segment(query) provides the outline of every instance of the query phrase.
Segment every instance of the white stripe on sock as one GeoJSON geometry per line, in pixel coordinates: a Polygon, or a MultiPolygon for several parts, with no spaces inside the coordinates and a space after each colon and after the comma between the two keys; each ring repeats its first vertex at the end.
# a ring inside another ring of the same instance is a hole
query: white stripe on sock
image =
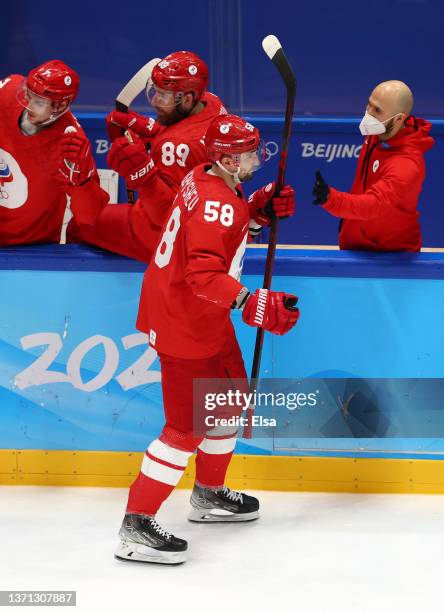
{"type": "Polygon", "coordinates": [[[148,477],[158,481],[175,487],[184,473],[184,470],[172,468],[152,460],[145,454],[141,468],[141,472],[148,477]]]}
{"type": "Polygon", "coordinates": [[[157,458],[172,464],[184,467],[187,467],[188,460],[192,453],[173,448],[156,438],[148,447],[147,450],[150,454],[157,458]]]}
{"type": "Polygon", "coordinates": [[[206,436],[198,447],[200,450],[208,454],[226,454],[231,452],[234,450],[236,443],[236,437],[227,438],[223,439],[214,439],[206,436]]]}

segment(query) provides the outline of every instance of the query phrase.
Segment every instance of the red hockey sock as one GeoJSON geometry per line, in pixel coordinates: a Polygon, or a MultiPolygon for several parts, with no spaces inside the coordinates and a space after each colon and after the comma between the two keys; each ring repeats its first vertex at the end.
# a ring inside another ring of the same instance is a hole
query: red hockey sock
{"type": "Polygon", "coordinates": [[[213,438],[206,436],[198,448],[196,462],[196,483],[203,487],[216,488],[223,487],[226,474],[234,449],[236,442],[236,437],[213,438]]]}
{"type": "Polygon", "coordinates": [[[144,457],[139,475],[130,488],[126,512],[150,515],[154,516],[175,487],[184,473],[189,456],[193,453],[173,448],[156,438],[149,446],[144,457]]]}

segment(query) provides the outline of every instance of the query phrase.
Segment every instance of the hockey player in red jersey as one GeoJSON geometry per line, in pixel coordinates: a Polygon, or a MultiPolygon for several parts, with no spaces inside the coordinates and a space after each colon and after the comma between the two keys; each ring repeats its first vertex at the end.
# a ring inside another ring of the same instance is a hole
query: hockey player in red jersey
{"type": "Polygon", "coordinates": [[[156,121],[133,112],[125,113],[114,111],[107,116],[108,131],[113,142],[108,155],[108,165],[121,175],[130,189],[138,190],[138,199],[135,205],[108,206],[101,214],[93,228],[71,225],[70,232],[73,238],[144,261],[149,261],[152,251],[183,177],[198,164],[209,160],[202,139],[209,125],[214,118],[226,112],[219,98],[207,91],[208,71],[206,64],[194,52],[180,51],[169,54],[155,66],[147,86],[147,97],[157,116],[156,121]],[[132,142],[122,135],[122,130],[129,130],[132,142]]]}
{"type": "Polygon", "coordinates": [[[60,60],[51,60],[30,71],[26,79],[19,75],[12,75],[0,81],[0,163],[8,174],[4,178],[0,169],[0,245],[7,245],[46,242],[59,242],[69,199],[72,214],[83,223],[92,223],[109,198],[100,188],[89,143],[82,129],[68,108],[78,93],[79,78],[75,71],[60,60]],[[64,135],[69,126],[72,133],[64,135]]]}
{"type": "MultiPolygon", "coordinates": [[[[242,262],[250,225],[255,229],[269,222],[265,207],[269,199],[277,217],[286,217],[294,213],[294,191],[286,185],[277,197],[273,197],[274,183],[254,192],[247,203],[239,186],[239,181],[248,179],[257,167],[261,148],[258,130],[239,117],[225,114],[212,122],[205,136],[205,146],[211,163],[199,165],[184,178],[143,282],[137,327],[148,334],[150,343],[159,353],[162,377],[162,388],[166,421],[160,436],[148,446],[138,477],[131,487],[125,515],[120,532],[121,542],[116,552],[117,558],[160,563],[180,563],[186,559],[187,543],[164,530],[156,521],[155,515],[181,478],[192,453],[197,450],[195,486],[192,495],[190,520],[200,522],[226,521],[235,522],[252,520],[258,517],[259,503],[257,499],[224,486],[225,475],[236,443],[236,429],[219,428],[207,429],[202,436],[193,420],[193,379],[217,379],[223,388],[231,388],[235,378],[244,390],[248,386],[246,371],[230,318],[230,309],[241,309],[244,322],[281,335],[287,333],[298,321],[297,297],[288,294],[261,289],[251,294],[240,282],[242,262]]],[[[232,416],[240,415],[241,405],[232,408],[232,416]]]]}

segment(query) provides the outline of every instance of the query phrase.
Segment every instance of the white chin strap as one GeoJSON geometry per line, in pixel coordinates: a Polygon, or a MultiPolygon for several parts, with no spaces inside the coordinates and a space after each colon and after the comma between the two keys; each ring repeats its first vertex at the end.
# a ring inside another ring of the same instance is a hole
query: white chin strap
{"type": "Polygon", "coordinates": [[[239,175],[240,169],[239,169],[234,173],[233,173],[229,171],[225,168],[223,166],[219,161],[216,161],[217,166],[226,173],[233,179],[235,183],[240,183],[241,181],[239,177],[239,175]]]}

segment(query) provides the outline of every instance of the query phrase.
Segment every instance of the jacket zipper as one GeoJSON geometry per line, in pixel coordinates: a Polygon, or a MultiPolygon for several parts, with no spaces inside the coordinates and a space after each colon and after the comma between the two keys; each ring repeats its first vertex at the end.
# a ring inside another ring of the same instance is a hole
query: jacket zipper
{"type": "Polygon", "coordinates": [[[364,174],[363,186],[364,192],[365,192],[369,166],[370,161],[373,150],[378,146],[379,142],[377,139],[376,142],[370,147],[369,148],[365,156],[362,168],[361,169],[361,179],[362,181],[363,172],[364,174]]]}

